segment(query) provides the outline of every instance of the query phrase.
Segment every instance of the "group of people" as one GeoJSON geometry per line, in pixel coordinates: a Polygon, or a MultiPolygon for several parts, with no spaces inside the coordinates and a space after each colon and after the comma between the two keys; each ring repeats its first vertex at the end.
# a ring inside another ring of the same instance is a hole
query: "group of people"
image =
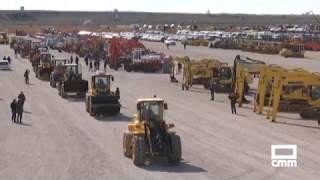
{"type": "MultiPolygon", "coordinates": [[[[79,64],[79,57],[77,55],[75,58],[75,64],[79,64]]],[[[71,56],[69,61],[71,65],[72,63],[73,65],[73,60],[74,62],[73,56],[71,56]]]]}
{"type": "Polygon", "coordinates": [[[11,59],[9,55],[8,57],[4,56],[3,59],[3,60],[7,60],[10,65],[11,63],[11,59]]]}
{"type": "Polygon", "coordinates": [[[15,98],[10,105],[10,106],[12,113],[12,122],[15,123],[22,124],[22,120],[23,110],[24,103],[26,100],[26,98],[23,92],[22,93],[22,90],[18,96],[18,102],[15,98]]]}
{"type": "MultiPolygon", "coordinates": [[[[86,55],[84,59],[86,66],[90,67],[89,68],[89,71],[96,72],[94,71],[99,71],[100,69],[100,60],[94,60],[89,54],[87,55],[86,55]]],[[[104,70],[106,73],[107,68],[108,60],[107,56],[103,58],[104,62],[104,70]]]]}

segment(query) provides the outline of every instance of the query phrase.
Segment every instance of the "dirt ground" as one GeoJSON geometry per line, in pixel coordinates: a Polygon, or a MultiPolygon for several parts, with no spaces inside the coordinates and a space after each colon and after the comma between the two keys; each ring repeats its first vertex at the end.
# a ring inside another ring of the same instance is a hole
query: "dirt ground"
{"type": "MultiPolygon", "coordinates": [[[[299,179],[317,180],[320,174],[319,170],[320,164],[320,130],[317,122],[301,120],[297,114],[290,114],[280,113],[276,123],[271,123],[262,115],[258,115],[252,112],[252,105],[246,105],[239,110],[239,115],[232,115],[230,111],[229,102],[226,94],[217,94],[214,102],[210,101],[209,92],[199,87],[195,87],[188,91],[182,91],[180,84],[170,84],[168,75],[161,74],[128,73],[121,71],[107,71],[115,76],[115,82],[113,88],[120,87],[122,108],[121,114],[115,117],[95,118],[86,113],[84,101],[73,98],[63,99],[58,96],[57,90],[50,87],[49,82],[36,79],[31,72],[30,86],[24,84],[23,73],[26,68],[32,69],[28,59],[13,58],[12,71],[0,71],[0,179],[23,179],[27,180],[44,179],[60,180],[75,179],[83,180],[92,179],[174,179],[178,180],[195,179],[243,179],[247,180],[266,179],[273,180],[277,179],[286,180],[299,179]],[[122,135],[127,129],[127,124],[135,111],[137,97],[152,97],[154,93],[168,102],[169,108],[165,115],[165,119],[169,122],[175,123],[175,131],[181,136],[183,157],[181,164],[177,166],[170,166],[160,159],[147,162],[146,167],[135,167],[130,159],[124,157],[122,150],[122,135]],[[298,168],[271,168],[271,144],[298,144],[298,168]],[[26,98],[24,118],[22,126],[11,122],[9,104],[17,96],[20,91],[24,91],[26,98]]],[[[319,68],[318,53],[307,53],[308,59],[286,59],[276,56],[254,54],[237,51],[214,50],[205,48],[188,47],[185,52],[180,45],[167,50],[163,44],[146,42],[146,46],[155,49],[177,56],[186,55],[193,57],[215,57],[231,63],[236,54],[240,53],[255,58],[289,67],[303,67],[315,71],[319,68]]],[[[8,46],[0,46],[0,54],[14,56],[8,46]]],[[[85,79],[89,79],[91,73],[81,60],[83,67],[83,75],[85,79]]],[[[57,57],[70,57],[70,54],[51,51],[57,57]]]]}

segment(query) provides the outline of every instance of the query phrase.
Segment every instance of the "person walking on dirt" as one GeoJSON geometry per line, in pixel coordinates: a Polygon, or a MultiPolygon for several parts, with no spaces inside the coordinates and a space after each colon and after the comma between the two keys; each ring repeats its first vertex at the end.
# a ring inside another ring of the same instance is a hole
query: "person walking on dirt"
{"type": "Polygon", "coordinates": [[[76,56],[75,61],[76,64],[79,64],[79,58],[80,57],[76,56]]]}
{"type": "Polygon", "coordinates": [[[20,98],[17,103],[16,110],[17,113],[17,117],[16,122],[20,124],[22,124],[22,120],[23,110],[23,102],[20,98]]]}
{"type": "Polygon", "coordinates": [[[7,58],[9,64],[11,64],[11,59],[9,55],[7,58]]]}
{"type": "Polygon", "coordinates": [[[94,67],[92,67],[93,65],[91,60],[89,63],[89,72],[93,70],[92,68],[94,67]]]}
{"type": "Polygon", "coordinates": [[[15,98],[10,105],[12,114],[12,120],[15,124],[16,120],[17,106],[17,102],[15,98]]]}
{"type": "Polygon", "coordinates": [[[211,100],[212,101],[214,101],[214,97],[215,89],[214,90],[215,86],[214,88],[214,83],[212,82],[211,81],[210,86],[211,100]]]}
{"type": "Polygon", "coordinates": [[[183,45],[184,46],[184,50],[186,50],[187,43],[185,41],[183,45]]]}
{"type": "Polygon", "coordinates": [[[30,73],[28,69],[27,69],[24,74],[25,82],[27,84],[29,84],[29,73],[30,73]]]}
{"type": "Polygon", "coordinates": [[[85,61],[86,66],[88,66],[88,65],[89,61],[88,63],[89,59],[88,55],[86,55],[84,59],[85,61]]]}
{"type": "Polygon", "coordinates": [[[73,56],[71,56],[70,59],[70,64],[74,63],[73,62],[73,56]]]}
{"type": "Polygon", "coordinates": [[[22,106],[23,106],[25,101],[26,101],[26,98],[22,90],[18,96],[18,99],[22,102],[22,106]]]}
{"type": "Polygon", "coordinates": [[[104,70],[106,73],[107,69],[107,65],[108,63],[106,58],[104,61],[104,70]]]}
{"type": "Polygon", "coordinates": [[[236,95],[233,91],[232,93],[230,93],[229,97],[231,105],[231,108],[232,114],[237,114],[236,109],[237,93],[236,95]]]}

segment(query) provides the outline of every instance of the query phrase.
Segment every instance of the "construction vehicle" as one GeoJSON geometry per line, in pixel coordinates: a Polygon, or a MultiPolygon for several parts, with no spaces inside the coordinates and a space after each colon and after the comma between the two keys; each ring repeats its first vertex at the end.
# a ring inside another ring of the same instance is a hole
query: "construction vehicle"
{"type": "Polygon", "coordinates": [[[164,61],[164,54],[160,54],[149,50],[144,48],[134,48],[132,52],[132,60],[130,60],[126,62],[124,62],[124,69],[128,72],[134,71],[137,72],[141,71],[142,72],[157,72],[161,70],[163,61],[164,61]]]}
{"type": "Polygon", "coordinates": [[[110,65],[109,63],[110,68],[118,70],[117,69],[122,66],[120,65],[122,64],[130,62],[132,62],[132,51],[135,49],[140,48],[144,48],[145,50],[145,46],[143,44],[136,40],[131,39],[131,40],[126,39],[122,38],[112,38],[111,40],[110,38],[109,44],[108,53],[110,57],[110,65]]]}
{"type": "Polygon", "coordinates": [[[213,76],[213,72],[214,68],[216,68],[227,67],[227,63],[222,63],[221,61],[213,59],[203,59],[201,60],[193,60],[185,61],[183,65],[184,65],[183,70],[183,75],[182,90],[188,90],[194,85],[203,85],[206,90],[210,87],[210,80],[211,80],[213,76]]]}
{"type": "Polygon", "coordinates": [[[295,69],[289,70],[279,67],[272,67],[264,70],[265,76],[260,80],[257,94],[255,106],[254,110],[261,114],[262,114],[264,106],[266,105],[266,98],[268,102],[267,105],[269,108],[267,115],[267,119],[270,119],[275,122],[278,111],[291,111],[299,112],[301,117],[305,119],[314,119],[319,121],[320,119],[320,74],[312,73],[302,69],[295,69]]]}
{"type": "Polygon", "coordinates": [[[50,78],[50,75],[53,70],[53,66],[52,61],[53,56],[50,53],[46,52],[41,52],[39,56],[39,61],[37,67],[36,65],[35,73],[37,78],[43,78],[41,77],[45,76],[49,78],[50,78]]]}
{"type": "Polygon", "coordinates": [[[63,80],[64,76],[64,65],[67,63],[67,59],[63,58],[54,58],[52,61],[53,67],[54,65],[54,70],[51,72],[50,77],[50,86],[54,88],[56,88],[57,82],[59,82],[63,80]]]}
{"type": "Polygon", "coordinates": [[[63,78],[58,84],[59,95],[64,98],[69,97],[67,96],[72,94],[81,97],[85,97],[85,95],[88,90],[88,81],[82,79],[82,72],[81,65],[79,64],[65,64],[64,67],[64,74],[63,78]]]}
{"type": "Polygon", "coordinates": [[[9,44],[9,39],[7,33],[4,32],[0,32],[0,44],[9,44]]]}
{"type": "Polygon", "coordinates": [[[252,59],[247,57],[243,57],[239,55],[237,55],[234,61],[233,72],[232,85],[233,91],[238,97],[237,102],[238,102],[240,108],[242,104],[248,102],[245,97],[245,96],[249,91],[250,86],[248,85],[253,83],[254,79],[259,77],[261,71],[266,65],[263,61],[257,60],[252,59]]]}
{"type": "Polygon", "coordinates": [[[287,43],[281,51],[280,50],[280,55],[286,58],[291,57],[300,58],[304,58],[305,51],[304,48],[304,44],[298,43],[287,43]]]}
{"type": "Polygon", "coordinates": [[[120,91],[117,87],[115,91],[111,91],[111,81],[114,81],[114,77],[112,75],[108,75],[103,72],[97,72],[95,75],[91,76],[91,80],[89,84],[89,89],[86,95],[86,111],[91,114],[90,115],[94,116],[102,114],[113,114],[111,115],[118,114],[120,111],[121,105],[119,101],[120,97],[120,91]]]}
{"type": "Polygon", "coordinates": [[[166,157],[169,163],[173,164],[177,164],[181,161],[182,150],[180,136],[174,132],[170,130],[174,127],[174,124],[167,124],[164,118],[164,110],[168,110],[167,103],[163,99],[159,98],[147,98],[145,99],[138,99],[137,104],[137,112],[132,120],[128,125],[128,132],[125,132],[123,136],[123,152],[126,157],[132,158],[133,162],[136,166],[141,166],[145,164],[146,157],[149,156],[154,157],[158,156],[162,157],[166,157]]]}

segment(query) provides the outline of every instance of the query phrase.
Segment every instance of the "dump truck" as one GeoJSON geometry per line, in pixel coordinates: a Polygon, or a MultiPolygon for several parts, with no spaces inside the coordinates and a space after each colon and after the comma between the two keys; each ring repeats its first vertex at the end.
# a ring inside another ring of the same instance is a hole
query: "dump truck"
{"type": "Polygon", "coordinates": [[[145,163],[146,157],[166,157],[169,163],[173,164],[177,164],[181,161],[182,150],[180,136],[170,129],[174,128],[174,124],[168,124],[164,119],[164,110],[168,109],[167,103],[163,99],[159,98],[146,98],[142,99],[138,99],[137,104],[137,112],[132,120],[128,125],[128,132],[125,132],[123,136],[123,152],[125,157],[132,158],[133,162],[136,166],[143,166],[145,163]]]}
{"type": "Polygon", "coordinates": [[[36,65],[35,73],[37,78],[47,77],[50,78],[50,75],[53,70],[53,65],[52,60],[53,56],[50,53],[46,52],[41,52],[39,56],[39,61],[37,67],[36,65]]]}
{"type": "Polygon", "coordinates": [[[50,86],[54,88],[56,88],[57,83],[63,80],[64,76],[64,66],[67,62],[67,59],[63,58],[54,58],[52,61],[53,67],[54,65],[54,70],[51,72],[50,77],[50,86]]]}
{"type": "Polygon", "coordinates": [[[120,92],[119,88],[115,88],[117,89],[113,91],[111,89],[111,82],[114,81],[114,77],[112,75],[108,75],[103,72],[97,72],[95,75],[91,76],[91,80],[89,84],[89,89],[86,95],[86,111],[91,114],[90,115],[94,116],[98,115],[109,114],[114,115],[119,113],[120,111],[121,105],[119,101],[120,97],[120,92]]]}
{"type": "Polygon", "coordinates": [[[110,65],[109,63],[110,68],[114,69],[118,70],[117,69],[121,67],[121,64],[127,64],[131,62],[132,62],[132,52],[134,49],[141,48],[145,49],[145,47],[143,44],[136,40],[132,39],[130,40],[122,38],[113,38],[109,40],[109,45],[108,52],[105,54],[109,54],[110,58],[110,65]]]}
{"type": "Polygon", "coordinates": [[[161,70],[162,68],[162,64],[164,60],[164,54],[157,53],[144,48],[134,48],[132,52],[132,58],[126,62],[122,63],[124,64],[124,69],[128,72],[134,71],[137,72],[157,72],[161,70]]]}
{"type": "Polygon", "coordinates": [[[85,95],[88,90],[88,81],[82,79],[82,72],[81,65],[79,64],[65,64],[64,67],[64,75],[62,81],[58,82],[58,86],[59,94],[61,97],[66,98],[70,95],[76,95],[79,97],[85,97],[85,95]]]}

